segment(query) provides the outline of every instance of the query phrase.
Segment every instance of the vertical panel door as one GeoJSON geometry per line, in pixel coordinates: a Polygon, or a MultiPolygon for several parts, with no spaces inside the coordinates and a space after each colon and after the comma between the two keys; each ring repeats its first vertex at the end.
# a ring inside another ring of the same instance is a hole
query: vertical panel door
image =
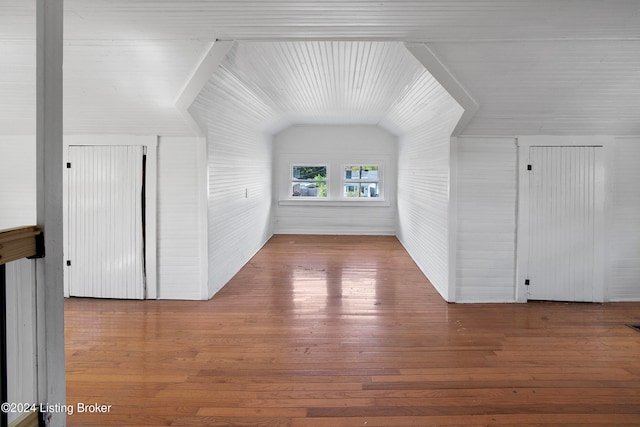
{"type": "Polygon", "coordinates": [[[594,301],[594,289],[598,288],[596,271],[597,225],[597,217],[602,209],[598,186],[598,159],[601,147],[556,147],[530,147],[529,153],[531,168],[529,179],[529,279],[529,299],[567,301],[594,301]]]}
{"type": "Polygon", "coordinates": [[[69,234],[68,272],[70,296],[130,299],[144,299],[144,256],[142,195],[143,189],[143,146],[70,146],[68,175],[69,191],[69,234]]]}

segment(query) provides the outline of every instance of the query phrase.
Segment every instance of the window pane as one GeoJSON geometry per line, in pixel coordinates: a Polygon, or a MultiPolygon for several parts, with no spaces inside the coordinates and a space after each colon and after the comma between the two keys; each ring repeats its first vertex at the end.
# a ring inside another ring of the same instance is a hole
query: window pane
{"type": "Polygon", "coordinates": [[[293,178],[301,180],[326,180],[326,166],[293,166],[293,178]]]}
{"type": "Polygon", "coordinates": [[[348,165],[350,166],[345,166],[344,177],[345,180],[361,180],[378,181],[378,175],[379,167],[374,165],[348,165]]]}
{"type": "Polygon", "coordinates": [[[311,198],[320,197],[327,197],[327,166],[312,166],[296,165],[292,167],[292,178],[291,197],[307,197],[311,198]]]}
{"type": "Polygon", "coordinates": [[[344,196],[350,198],[354,197],[357,198],[366,198],[379,197],[378,187],[378,183],[368,182],[357,182],[353,183],[346,183],[344,186],[344,196]]]}
{"type": "Polygon", "coordinates": [[[292,197],[327,197],[327,186],[326,181],[318,181],[314,182],[292,182],[292,197]]]}

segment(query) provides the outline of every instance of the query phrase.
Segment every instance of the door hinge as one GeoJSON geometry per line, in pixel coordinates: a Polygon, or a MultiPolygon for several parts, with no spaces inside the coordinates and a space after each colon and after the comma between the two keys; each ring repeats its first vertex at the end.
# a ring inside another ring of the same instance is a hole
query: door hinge
{"type": "Polygon", "coordinates": [[[69,162],[67,162],[66,166],[68,169],[71,168],[71,163],[69,162]]]}
{"type": "Polygon", "coordinates": [[[527,165],[527,170],[530,171],[532,170],[532,165],[530,164],[527,165]]]}
{"type": "Polygon", "coordinates": [[[67,266],[71,266],[71,260],[67,260],[66,263],[67,266]]]}
{"type": "Polygon", "coordinates": [[[529,279],[525,279],[525,286],[529,286],[530,285],[530,281],[529,279]]]}

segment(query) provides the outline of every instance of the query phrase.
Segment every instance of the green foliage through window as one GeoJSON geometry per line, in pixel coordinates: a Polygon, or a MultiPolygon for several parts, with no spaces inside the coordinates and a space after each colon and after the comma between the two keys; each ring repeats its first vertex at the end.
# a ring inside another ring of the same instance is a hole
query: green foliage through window
{"type": "Polygon", "coordinates": [[[325,198],[328,196],[327,183],[327,166],[293,166],[292,171],[292,178],[291,197],[297,197],[312,198],[321,197],[325,198]]]}
{"type": "Polygon", "coordinates": [[[326,166],[293,166],[293,178],[301,180],[326,180],[326,166]]]}
{"type": "MultiPolygon", "coordinates": [[[[327,197],[327,185],[326,181],[322,182],[317,182],[316,184],[317,189],[318,187],[318,197],[327,197]]],[[[323,180],[321,179],[326,179],[326,176],[323,177],[323,176],[319,174],[313,178],[314,180],[319,181],[323,180]]]]}

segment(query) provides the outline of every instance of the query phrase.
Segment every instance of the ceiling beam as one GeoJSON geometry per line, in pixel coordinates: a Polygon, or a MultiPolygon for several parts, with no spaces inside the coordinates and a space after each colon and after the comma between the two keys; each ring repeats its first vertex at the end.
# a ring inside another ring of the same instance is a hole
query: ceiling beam
{"type": "Polygon", "coordinates": [[[175,106],[198,136],[204,136],[205,132],[188,110],[196,98],[220,64],[234,43],[233,41],[220,41],[216,40],[210,44],[205,53],[183,87],[175,101],[175,106]]]}
{"type": "Polygon", "coordinates": [[[431,49],[424,43],[405,43],[405,46],[413,55],[442,86],[464,110],[464,112],[453,131],[451,136],[457,136],[461,134],[478,110],[479,106],[473,97],[439,59],[431,49]]]}

